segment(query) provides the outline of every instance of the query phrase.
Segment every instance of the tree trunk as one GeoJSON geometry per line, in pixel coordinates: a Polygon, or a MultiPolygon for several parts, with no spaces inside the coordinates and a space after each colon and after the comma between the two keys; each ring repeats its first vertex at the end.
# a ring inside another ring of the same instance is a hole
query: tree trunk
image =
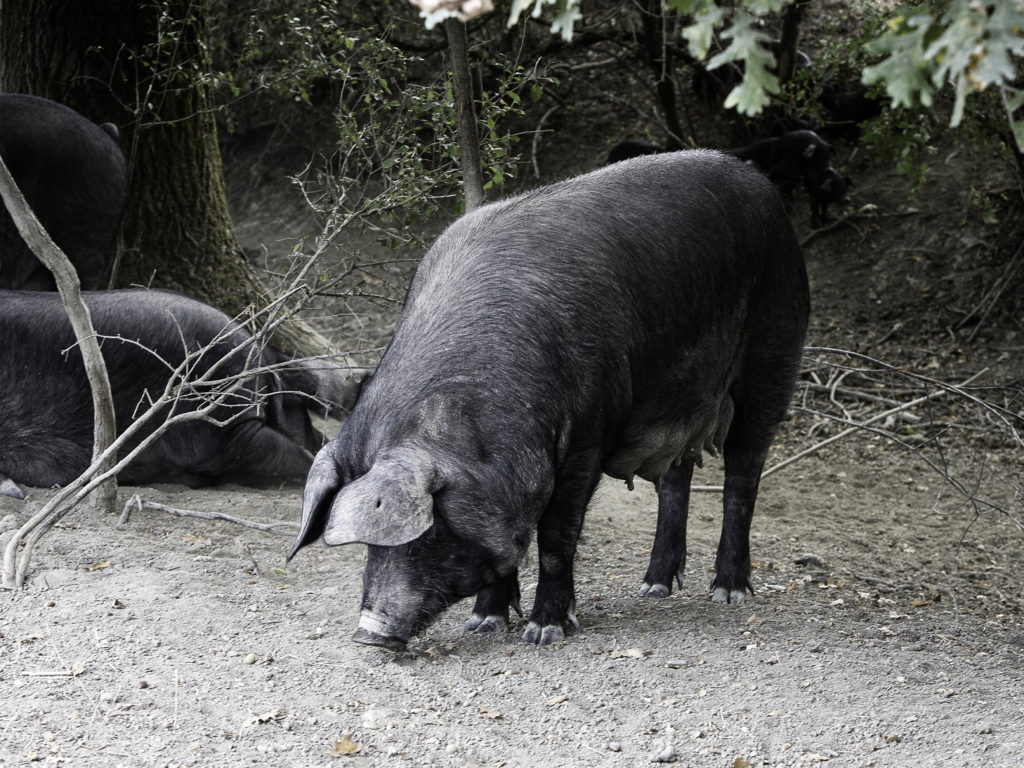
{"type": "MultiPolygon", "coordinates": [[[[162,287],[183,291],[236,316],[252,304],[260,305],[263,288],[235,236],[228,210],[215,123],[203,76],[209,69],[206,36],[206,3],[202,0],[164,0],[147,4],[132,0],[103,0],[93,3],[68,3],[63,0],[0,1],[0,91],[35,94],[66,104],[96,122],[114,121],[122,131],[122,145],[129,163],[129,192],[111,284],[162,287]]],[[[327,340],[300,322],[291,328],[286,344],[291,352],[312,355],[330,352],[327,340]]]]}
{"type": "Polygon", "coordinates": [[[792,78],[796,68],[800,26],[803,16],[803,7],[808,4],[811,0],[795,0],[784,12],[783,17],[777,66],[778,76],[780,84],[784,84],[792,78]]]}
{"type": "Polygon", "coordinates": [[[665,122],[668,133],[665,149],[670,150],[682,150],[684,132],[680,122],[676,96],[676,89],[673,74],[675,66],[673,61],[672,50],[668,45],[666,22],[666,16],[661,0],[646,0],[640,11],[642,19],[643,41],[646,58],[654,76],[659,109],[665,122]]]}
{"type": "Polygon", "coordinates": [[[449,49],[452,68],[452,80],[460,148],[460,162],[463,178],[465,209],[467,213],[485,203],[480,157],[480,145],[473,99],[473,87],[468,58],[468,43],[465,23],[453,18],[445,19],[444,26],[449,43],[449,49]]]}

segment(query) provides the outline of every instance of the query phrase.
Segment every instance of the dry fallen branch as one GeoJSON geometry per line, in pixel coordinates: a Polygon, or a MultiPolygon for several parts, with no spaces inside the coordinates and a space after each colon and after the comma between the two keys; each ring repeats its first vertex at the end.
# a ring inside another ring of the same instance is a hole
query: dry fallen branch
{"type": "Polygon", "coordinates": [[[298,528],[298,523],[287,521],[280,521],[269,523],[258,523],[222,513],[197,510],[189,510],[177,508],[155,502],[143,500],[137,493],[126,502],[118,522],[118,528],[127,525],[132,512],[144,509],[152,509],[183,517],[190,517],[208,520],[220,520],[252,529],[284,536],[294,536],[298,528]]]}
{"type": "MultiPolygon", "coordinates": [[[[941,390],[957,398],[962,399],[977,407],[980,412],[996,420],[999,426],[1019,447],[1024,448],[1024,438],[1019,430],[1024,428],[1024,418],[1008,408],[978,397],[967,386],[988,369],[981,371],[963,384],[955,385],[921,374],[905,370],[863,354],[846,350],[823,347],[807,347],[805,353],[818,353],[846,357],[874,366],[874,372],[883,371],[927,387],[941,390]]],[[[856,368],[836,363],[829,363],[831,367],[858,372],[872,372],[872,369],[856,368]]],[[[992,391],[992,387],[975,388],[980,391],[992,391]]]]}
{"type": "MultiPolygon", "coordinates": [[[[1024,532],[1024,522],[1004,505],[981,496],[982,483],[1005,482],[1005,478],[991,476],[984,461],[961,462],[957,470],[945,442],[957,447],[965,445],[965,432],[988,445],[997,440],[1016,448],[1024,447],[1024,391],[1018,386],[1003,387],[975,384],[988,370],[979,371],[956,385],[898,367],[859,353],[833,348],[809,347],[804,350],[813,364],[806,372],[801,403],[792,410],[815,418],[810,434],[835,422],[847,428],[813,444],[763,471],[762,480],[838,441],[856,434],[880,436],[915,455],[978,514],[985,509],[1001,513],[1024,532]],[[941,412],[922,415],[910,411],[941,400],[941,412]],[[960,435],[954,443],[950,437],[955,430],[960,435]],[[990,399],[1002,395],[1003,403],[990,399]],[[878,411],[875,405],[890,406],[878,411]]],[[[692,491],[721,492],[722,486],[694,486],[692,491]]],[[[1019,499],[1022,492],[1018,487],[1015,498],[1019,499]]]]}
{"type": "MultiPolygon", "coordinates": [[[[815,444],[783,460],[762,472],[761,479],[763,480],[778,471],[804,458],[817,452],[823,448],[850,435],[869,428],[871,424],[894,416],[923,403],[937,398],[947,394],[947,388],[955,388],[948,384],[941,390],[915,399],[886,410],[858,423],[854,423],[847,429],[815,444]]],[[[723,491],[723,486],[693,486],[690,490],[702,492],[719,492],[723,491]]],[[[956,388],[964,387],[982,375],[987,368],[966,380],[956,388]]],[[[822,415],[819,411],[797,407],[795,410],[822,415]]],[[[847,423],[852,423],[837,417],[826,416],[826,418],[847,423]]]]}
{"type": "Polygon", "coordinates": [[[855,219],[864,218],[860,214],[854,213],[850,213],[839,218],[822,227],[811,230],[809,233],[800,240],[800,244],[801,248],[805,248],[819,238],[832,231],[844,226],[849,226],[855,229],[863,236],[859,229],[854,222],[855,219]]]}
{"type": "Polygon", "coordinates": [[[967,338],[968,343],[973,341],[980,329],[984,326],[984,322],[993,309],[997,306],[1003,293],[1011,286],[1015,284],[1018,272],[1024,267],[1024,242],[1022,242],[1002,274],[994,283],[975,308],[971,309],[954,327],[958,330],[962,328],[971,320],[977,318],[977,323],[967,338]]]}

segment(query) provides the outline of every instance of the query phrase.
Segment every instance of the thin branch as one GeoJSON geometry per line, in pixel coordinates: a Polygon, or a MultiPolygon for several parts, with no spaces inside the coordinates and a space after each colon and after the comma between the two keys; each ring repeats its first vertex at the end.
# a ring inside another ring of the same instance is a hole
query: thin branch
{"type": "MultiPolygon", "coordinates": [[[[949,393],[950,390],[959,390],[981,376],[988,369],[983,369],[955,387],[951,385],[944,385],[940,391],[925,395],[877,414],[837,434],[819,442],[779,462],[763,472],[761,476],[762,480],[790,465],[808,456],[837,441],[857,432],[864,430],[872,424],[949,393]]],[[[701,492],[723,492],[723,486],[719,485],[712,486],[692,486],[690,491],[701,492]]],[[[845,353],[845,350],[828,350],[845,353]]],[[[854,356],[858,353],[848,353],[854,356]]]]}
{"type": "Polygon", "coordinates": [[[210,520],[220,520],[252,529],[284,536],[293,536],[298,529],[298,524],[290,521],[280,521],[269,523],[257,523],[222,513],[197,510],[189,510],[177,508],[155,502],[143,500],[140,495],[136,494],[127,501],[118,522],[118,527],[126,526],[133,511],[140,511],[145,508],[165,512],[181,517],[189,517],[210,520]]]}

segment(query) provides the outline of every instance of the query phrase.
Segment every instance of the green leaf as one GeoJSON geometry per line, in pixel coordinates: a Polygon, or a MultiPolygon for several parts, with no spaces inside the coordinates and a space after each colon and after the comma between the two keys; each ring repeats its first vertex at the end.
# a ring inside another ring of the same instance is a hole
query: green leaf
{"type": "Polygon", "coordinates": [[[744,4],[747,10],[754,14],[759,16],[771,13],[776,13],[782,10],[783,7],[790,4],[791,0],[747,0],[744,4]]]}
{"type": "Polygon", "coordinates": [[[709,52],[714,36],[715,29],[721,25],[725,16],[724,10],[715,5],[711,5],[693,16],[693,23],[685,28],[682,33],[687,42],[690,55],[699,60],[703,60],[709,52]]]}

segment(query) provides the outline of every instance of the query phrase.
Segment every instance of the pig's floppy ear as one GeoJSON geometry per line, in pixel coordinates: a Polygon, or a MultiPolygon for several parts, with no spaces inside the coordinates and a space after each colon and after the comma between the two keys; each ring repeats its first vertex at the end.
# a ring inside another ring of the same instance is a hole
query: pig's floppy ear
{"type": "Polygon", "coordinates": [[[303,507],[299,533],[295,543],[287,558],[290,561],[301,548],[311,543],[321,536],[327,523],[329,506],[335,494],[342,486],[341,476],[333,450],[333,443],[328,443],[321,448],[314,460],[308,475],[303,495],[303,507]]]}
{"type": "Polygon", "coordinates": [[[427,453],[415,450],[403,450],[389,453],[379,458],[366,474],[344,487],[335,497],[323,538],[329,546],[358,542],[382,546],[395,546],[407,543],[419,537],[431,527],[434,521],[433,495],[442,485],[437,469],[427,453]]]}

